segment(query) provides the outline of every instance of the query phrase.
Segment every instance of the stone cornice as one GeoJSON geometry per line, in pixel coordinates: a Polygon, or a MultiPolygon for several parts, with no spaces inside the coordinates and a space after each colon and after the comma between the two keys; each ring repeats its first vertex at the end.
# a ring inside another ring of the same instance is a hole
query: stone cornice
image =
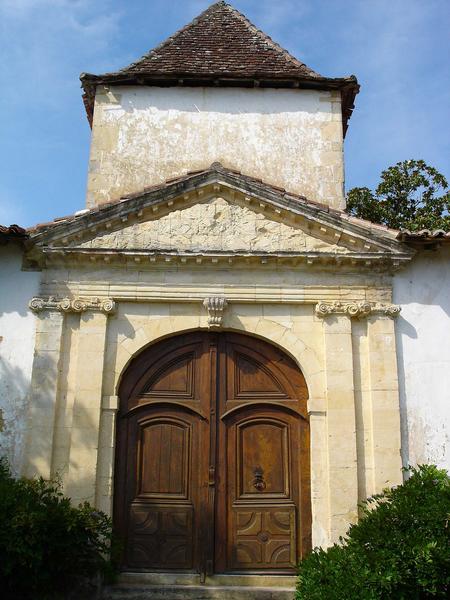
{"type": "Polygon", "coordinates": [[[29,307],[33,312],[38,313],[47,310],[59,311],[65,313],[79,313],[87,311],[98,311],[107,314],[111,314],[115,312],[116,304],[112,298],[100,298],[96,297],[88,298],[69,298],[57,299],[53,297],[44,298],[40,297],[33,297],[29,303],[29,307]]]}
{"type": "Polygon", "coordinates": [[[160,267],[165,268],[170,264],[179,266],[194,267],[198,265],[206,266],[227,265],[234,264],[258,266],[269,265],[302,267],[310,269],[318,266],[331,269],[342,268],[353,270],[368,270],[380,272],[396,271],[406,265],[412,258],[406,254],[391,254],[387,252],[350,252],[343,253],[320,251],[278,251],[274,252],[240,251],[230,252],[205,249],[197,252],[170,250],[149,250],[135,249],[131,250],[99,248],[44,248],[42,254],[50,264],[92,264],[108,266],[113,265],[125,265],[148,270],[160,267]]]}
{"type": "Polygon", "coordinates": [[[382,315],[391,317],[395,317],[399,315],[401,310],[400,306],[391,304],[373,303],[364,301],[358,302],[350,302],[334,301],[332,302],[318,302],[315,308],[315,312],[318,316],[325,317],[331,315],[347,315],[350,317],[357,318],[366,317],[372,315],[382,315]]]}

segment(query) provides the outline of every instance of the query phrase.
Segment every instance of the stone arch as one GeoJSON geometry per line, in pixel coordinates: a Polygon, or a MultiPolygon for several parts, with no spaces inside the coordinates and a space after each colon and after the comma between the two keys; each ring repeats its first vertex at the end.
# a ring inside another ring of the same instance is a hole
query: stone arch
{"type": "MultiPolygon", "coordinates": [[[[224,320],[224,330],[234,331],[249,334],[273,344],[291,356],[305,377],[309,392],[308,410],[315,410],[317,405],[321,405],[325,394],[323,383],[323,367],[320,363],[314,351],[308,346],[286,326],[266,318],[262,314],[258,319],[246,320],[240,319],[238,314],[228,314],[224,320]]],[[[135,331],[134,337],[125,339],[118,345],[115,364],[113,388],[116,395],[124,371],[133,358],[148,346],[170,336],[199,329],[207,329],[206,316],[200,315],[194,316],[189,309],[190,305],[186,305],[186,315],[182,312],[180,304],[176,314],[150,320],[135,331]]]]}

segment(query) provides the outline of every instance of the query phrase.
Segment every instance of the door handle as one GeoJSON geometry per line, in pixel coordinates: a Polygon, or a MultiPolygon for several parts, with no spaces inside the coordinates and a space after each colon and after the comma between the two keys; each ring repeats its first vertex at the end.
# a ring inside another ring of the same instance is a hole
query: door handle
{"type": "Polygon", "coordinates": [[[215,467],[211,466],[209,468],[208,486],[214,486],[215,484],[215,467]]]}

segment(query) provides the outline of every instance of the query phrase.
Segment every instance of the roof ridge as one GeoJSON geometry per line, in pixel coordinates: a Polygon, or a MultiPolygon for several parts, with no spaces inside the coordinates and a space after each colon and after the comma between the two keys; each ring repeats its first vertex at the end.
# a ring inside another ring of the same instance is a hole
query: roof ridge
{"type": "Polygon", "coordinates": [[[230,4],[222,0],[221,0],[210,7],[220,4],[222,5],[232,12],[252,31],[265,41],[267,41],[274,49],[282,52],[287,59],[295,64],[295,66],[302,67],[308,70],[312,75],[319,76],[320,75],[294,56],[286,49],[276,42],[266,33],[255,25],[242,13],[230,4]]]}
{"type": "Polygon", "coordinates": [[[185,25],[172,34],[157,45],[145,53],[138,59],[134,61],[125,67],[117,71],[111,73],[118,73],[127,72],[131,68],[139,64],[143,60],[151,57],[152,54],[162,49],[171,42],[183,32],[190,27],[195,24],[201,19],[214,7],[221,4],[226,6],[226,2],[221,0],[218,2],[216,2],[208,7],[198,15],[193,18],[185,25]]]}
{"type": "Polygon", "coordinates": [[[309,75],[316,77],[323,77],[294,56],[286,49],[276,42],[267,34],[251,22],[246,16],[224,0],[221,0],[212,4],[186,24],[156,46],[145,53],[139,58],[128,65],[116,71],[105,73],[105,75],[113,74],[126,73],[134,67],[139,65],[143,60],[150,59],[159,51],[163,49],[171,43],[184,32],[204,19],[218,8],[222,7],[226,9],[239,19],[251,32],[256,34],[263,41],[268,44],[275,50],[283,54],[283,57],[295,66],[307,70],[309,75]]]}

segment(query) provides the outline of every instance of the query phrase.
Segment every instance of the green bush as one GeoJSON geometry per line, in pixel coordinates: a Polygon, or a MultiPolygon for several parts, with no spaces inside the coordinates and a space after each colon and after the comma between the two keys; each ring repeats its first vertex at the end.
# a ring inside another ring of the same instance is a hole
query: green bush
{"type": "Polygon", "coordinates": [[[388,490],[367,500],[361,507],[362,513],[359,523],[350,527],[344,540],[326,550],[316,549],[300,564],[296,600],[408,600],[450,597],[450,478],[446,472],[431,465],[424,465],[410,469],[411,477],[402,485],[388,490]]]}
{"type": "Polygon", "coordinates": [[[105,514],[95,510],[86,502],[77,508],[72,506],[69,499],[63,496],[59,484],[41,479],[13,479],[5,461],[0,459],[0,597],[6,600],[45,600],[74,597],[74,592],[91,580],[110,572],[109,548],[112,541],[112,528],[110,520],[105,514]]]}

